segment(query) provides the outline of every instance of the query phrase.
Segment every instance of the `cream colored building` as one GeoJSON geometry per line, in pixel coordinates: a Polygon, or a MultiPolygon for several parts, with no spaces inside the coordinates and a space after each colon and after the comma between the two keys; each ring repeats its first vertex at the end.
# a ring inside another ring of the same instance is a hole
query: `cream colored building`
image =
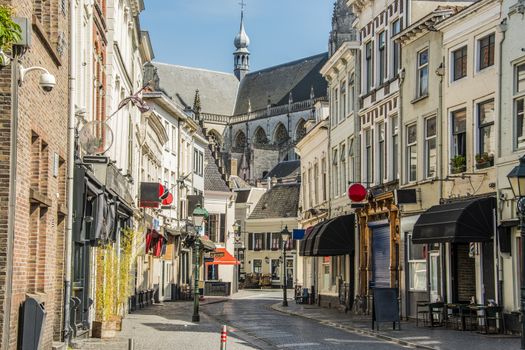
{"type": "Polygon", "coordinates": [[[498,204],[500,248],[501,253],[499,261],[502,267],[501,286],[502,293],[501,298],[502,304],[507,312],[520,310],[520,282],[519,273],[522,256],[520,245],[520,234],[517,210],[517,201],[512,192],[507,177],[508,173],[518,164],[517,160],[525,154],[524,131],[525,81],[525,53],[523,49],[523,28],[525,28],[525,7],[522,1],[510,0],[502,2],[502,12],[498,28],[504,39],[501,43],[499,74],[498,80],[500,104],[496,120],[498,139],[496,146],[496,158],[498,198],[498,204]]]}
{"type": "MultiPolygon", "coordinates": [[[[322,102],[318,102],[315,107],[315,119],[309,120],[306,124],[306,133],[302,140],[297,143],[295,151],[301,158],[301,187],[299,224],[304,229],[315,225],[328,218],[328,207],[329,195],[328,178],[329,174],[328,169],[329,164],[328,155],[328,145],[329,127],[328,112],[329,110],[328,103],[322,102]]],[[[329,289],[329,285],[322,287],[318,284],[322,282],[316,277],[320,274],[319,266],[319,262],[322,258],[306,256],[301,256],[297,260],[302,262],[302,269],[297,271],[297,275],[298,283],[307,288],[316,290],[329,289]]]]}

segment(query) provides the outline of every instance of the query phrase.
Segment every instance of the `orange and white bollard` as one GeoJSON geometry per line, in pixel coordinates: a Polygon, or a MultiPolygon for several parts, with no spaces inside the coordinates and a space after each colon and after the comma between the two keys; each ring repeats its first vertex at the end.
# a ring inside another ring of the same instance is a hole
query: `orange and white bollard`
{"type": "Polygon", "coordinates": [[[220,349],[222,350],[226,350],[227,336],[227,326],[225,325],[223,325],[221,333],[221,344],[220,349]]]}

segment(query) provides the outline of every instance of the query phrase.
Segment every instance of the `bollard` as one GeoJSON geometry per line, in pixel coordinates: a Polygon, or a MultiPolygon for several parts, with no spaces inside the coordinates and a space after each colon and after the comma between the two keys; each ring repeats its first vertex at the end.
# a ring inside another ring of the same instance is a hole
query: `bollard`
{"type": "Polygon", "coordinates": [[[134,350],[134,342],[133,338],[129,338],[128,341],[128,350],[134,350]]]}
{"type": "Polygon", "coordinates": [[[227,334],[227,326],[225,325],[223,325],[221,333],[221,344],[220,349],[222,350],[226,350],[227,334]]]}

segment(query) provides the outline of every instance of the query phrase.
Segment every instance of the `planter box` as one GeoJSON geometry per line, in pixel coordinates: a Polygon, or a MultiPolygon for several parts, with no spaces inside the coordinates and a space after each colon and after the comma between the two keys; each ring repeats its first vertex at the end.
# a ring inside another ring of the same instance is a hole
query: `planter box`
{"type": "Polygon", "coordinates": [[[476,169],[483,169],[488,168],[493,166],[493,162],[489,161],[484,161],[486,162],[480,162],[476,163],[476,169]]]}
{"type": "Polygon", "coordinates": [[[451,172],[452,174],[456,174],[461,173],[466,171],[466,166],[462,166],[460,167],[453,167],[451,168],[451,172]]]}
{"type": "Polygon", "coordinates": [[[105,321],[93,321],[92,328],[92,336],[96,338],[112,338],[116,336],[117,332],[120,332],[122,327],[122,318],[116,318],[111,320],[105,321]]]}

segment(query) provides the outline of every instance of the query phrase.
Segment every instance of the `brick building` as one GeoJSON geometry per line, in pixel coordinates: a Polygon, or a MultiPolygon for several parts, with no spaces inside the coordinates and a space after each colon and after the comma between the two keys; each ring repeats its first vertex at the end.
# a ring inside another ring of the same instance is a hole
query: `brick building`
{"type": "Polygon", "coordinates": [[[20,310],[28,296],[33,296],[43,304],[47,313],[41,337],[41,348],[51,348],[52,342],[61,339],[63,308],[64,235],[66,220],[66,201],[67,145],[68,97],[68,22],[67,2],[56,0],[43,1],[39,0],[2,0],[0,4],[12,6],[17,17],[26,18],[31,38],[30,46],[26,51],[15,45],[19,60],[0,70],[0,174],[0,337],[3,349],[15,349],[20,341],[23,328],[19,324],[22,314],[20,310]],[[18,65],[28,68],[35,66],[43,67],[56,78],[56,87],[46,93],[39,85],[40,70],[28,71],[23,82],[20,86],[12,81],[18,74],[18,65]],[[13,138],[17,141],[16,146],[10,142],[13,138]],[[18,104],[14,98],[18,95],[18,104]]]}

